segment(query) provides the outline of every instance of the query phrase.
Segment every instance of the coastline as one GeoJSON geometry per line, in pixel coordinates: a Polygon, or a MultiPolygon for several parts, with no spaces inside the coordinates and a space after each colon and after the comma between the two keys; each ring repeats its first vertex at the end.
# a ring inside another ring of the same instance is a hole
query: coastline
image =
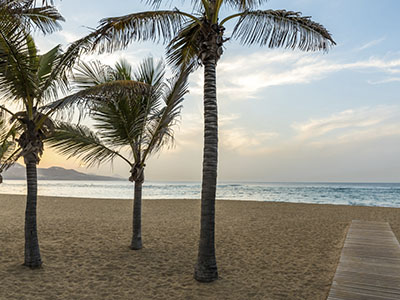
{"type": "Polygon", "coordinates": [[[199,228],[200,200],[143,200],[143,235],[144,249],[136,252],[129,250],[132,216],[132,203],[128,200],[48,197],[39,196],[38,207],[38,230],[44,266],[41,270],[32,271],[20,266],[23,260],[23,229],[25,202],[25,196],[0,194],[0,276],[2,284],[0,299],[17,299],[23,296],[27,299],[100,299],[104,298],[125,299],[326,299],[340,254],[348,225],[352,219],[383,221],[389,222],[398,240],[400,236],[400,208],[356,206],[229,200],[216,200],[216,248],[220,279],[213,284],[200,284],[193,280],[193,267],[196,259],[199,228]]]}

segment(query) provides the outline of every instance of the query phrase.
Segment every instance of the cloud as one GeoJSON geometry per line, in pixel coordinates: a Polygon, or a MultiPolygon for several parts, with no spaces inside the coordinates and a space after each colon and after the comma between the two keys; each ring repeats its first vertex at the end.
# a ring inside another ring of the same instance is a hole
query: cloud
{"type": "MultiPolygon", "coordinates": [[[[245,155],[249,155],[266,151],[269,147],[268,143],[279,137],[279,134],[275,132],[268,132],[256,130],[252,130],[237,125],[240,121],[240,114],[219,114],[219,141],[220,149],[245,155]]],[[[175,130],[176,136],[176,146],[169,150],[170,153],[174,153],[196,149],[203,149],[203,117],[201,113],[193,114],[184,114],[181,123],[180,128],[175,130]]]]}
{"type": "Polygon", "coordinates": [[[371,41],[366,43],[360,47],[355,50],[358,51],[362,51],[375,46],[386,40],[386,37],[384,37],[374,40],[371,41]]]}
{"type": "MultiPolygon", "coordinates": [[[[262,50],[247,56],[234,56],[226,57],[219,63],[217,72],[218,76],[217,80],[218,84],[218,95],[232,99],[247,99],[256,97],[258,92],[263,89],[274,86],[280,86],[298,84],[306,84],[314,81],[323,79],[331,74],[342,71],[364,71],[391,74],[395,74],[400,73],[400,58],[398,54],[392,55],[389,57],[371,57],[367,59],[350,62],[342,62],[333,60],[322,54],[314,53],[310,54],[297,51],[287,52],[283,52],[279,50],[262,50]]],[[[203,92],[203,76],[202,72],[196,72],[191,79],[191,93],[201,95],[203,92]]],[[[382,81],[375,84],[388,82],[382,81]]]]}
{"type": "Polygon", "coordinates": [[[273,149],[267,144],[271,141],[275,140],[280,135],[275,132],[271,132],[251,131],[248,129],[237,127],[239,128],[234,128],[221,130],[220,135],[220,143],[223,149],[236,152],[242,155],[250,155],[264,153],[268,152],[273,149]]]}
{"type": "Polygon", "coordinates": [[[367,82],[370,84],[374,84],[373,85],[377,84],[381,84],[395,82],[400,82],[400,77],[389,77],[391,78],[382,79],[384,80],[372,81],[373,80],[367,82]]]}
{"type": "Polygon", "coordinates": [[[369,140],[384,136],[395,135],[400,135],[400,106],[378,106],[376,107],[366,107],[354,109],[350,109],[330,116],[325,118],[313,119],[303,123],[296,123],[291,126],[296,132],[295,140],[304,143],[308,143],[312,145],[320,147],[334,143],[354,143],[365,140],[369,140]]]}

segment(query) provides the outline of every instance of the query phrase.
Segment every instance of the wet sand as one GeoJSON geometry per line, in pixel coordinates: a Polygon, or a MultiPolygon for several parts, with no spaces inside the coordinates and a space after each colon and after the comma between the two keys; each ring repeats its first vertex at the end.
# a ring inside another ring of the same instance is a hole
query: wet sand
{"type": "Polygon", "coordinates": [[[193,269],[196,259],[199,228],[200,200],[144,200],[143,205],[142,229],[144,248],[139,251],[129,250],[132,216],[132,202],[128,200],[110,200],[39,197],[38,223],[43,269],[31,270],[22,266],[24,242],[24,218],[25,200],[23,196],[0,195],[0,299],[195,299],[326,299],[341,251],[347,229],[352,219],[372,220],[389,222],[396,236],[400,238],[400,209],[325,205],[230,201],[217,201],[216,232],[216,248],[220,279],[212,284],[200,284],[193,279],[193,269]]]}

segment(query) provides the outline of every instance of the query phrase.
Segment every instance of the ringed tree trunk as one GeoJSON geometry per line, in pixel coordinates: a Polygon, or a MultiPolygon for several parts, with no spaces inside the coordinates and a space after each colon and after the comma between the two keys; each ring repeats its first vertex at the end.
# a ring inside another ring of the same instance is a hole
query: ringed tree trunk
{"type": "Polygon", "coordinates": [[[135,168],[134,166],[132,175],[130,179],[132,181],[134,181],[134,192],[133,215],[133,227],[132,225],[133,232],[132,239],[130,247],[133,250],[138,250],[142,249],[141,221],[141,217],[142,195],[142,187],[144,180],[144,172],[143,168],[135,168]]]}
{"type": "Polygon", "coordinates": [[[31,268],[39,268],[42,264],[39,246],[37,230],[37,162],[35,154],[28,154],[25,158],[26,169],[27,185],[27,197],[25,217],[25,258],[24,265],[31,268]]]}
{"type": "Polygon", "coordinates": [[[134,195],[133,216],[133,234],[130,248],[133,250],[139,250],[142,248],[141,227],[141,213],[142,191],[142,182],[136,181],[135,180],[134,195]]]}
{"type": "Polygon", "coordinates": [[[197,263],[195,267],[194,278],[201,282],[211,282],[218,279],[218,273],[215,252],[215,204],[217,177],[218,147],[218,119],[216,89],[216,59],[214,55],[210,55],[203,60],[204,68],[204,142],[203,165],[201,200],[201,225],[199,246],[197,263]]]}
{"type": "Polygon", "coordinates": [[[27,130],[22,134],[18,140],[19,145],[23,149],[22,154],[26,167],[27,189],[27,198],[25,216],[25,258],[24,265],[33,269],[38,268],[42,265],[42,263],[39,246],[37,228],[37,192],[38,188],[37,183],[37,165],[40,161],[39,157],[43,152],[43,142],[44,134],[40,129],[39,131],[35,129],[36,125],[32,120],[25,119],[24,122],[27,126],[27,130]]]}

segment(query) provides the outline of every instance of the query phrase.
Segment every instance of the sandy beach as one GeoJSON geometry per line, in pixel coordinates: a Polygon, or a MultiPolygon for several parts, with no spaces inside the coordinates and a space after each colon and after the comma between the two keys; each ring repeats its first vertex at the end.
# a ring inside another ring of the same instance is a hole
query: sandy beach
{"type": "Polygon", "coordinates": [[[217,201],[216,246],[220,280],[210,284],[200,284],[193,279],[193,267],[196,260],[199,225],[200,202],[196,200],[143,200],[143,235],[144,249],[135,252],[129,249],[131,231],[132,203],[127,200],[109,200],[39,197],[38,220],[39,236],[44,267],[33,271],[22,266],[24,240],[23,236],[25,196],[0,195],[0,299],[217,299],[326,299],[336,267],[349,222],[354,219],[388,221],[398,239],[400,235],[400,209],[344,206],[234,201],[217,201]]]}

